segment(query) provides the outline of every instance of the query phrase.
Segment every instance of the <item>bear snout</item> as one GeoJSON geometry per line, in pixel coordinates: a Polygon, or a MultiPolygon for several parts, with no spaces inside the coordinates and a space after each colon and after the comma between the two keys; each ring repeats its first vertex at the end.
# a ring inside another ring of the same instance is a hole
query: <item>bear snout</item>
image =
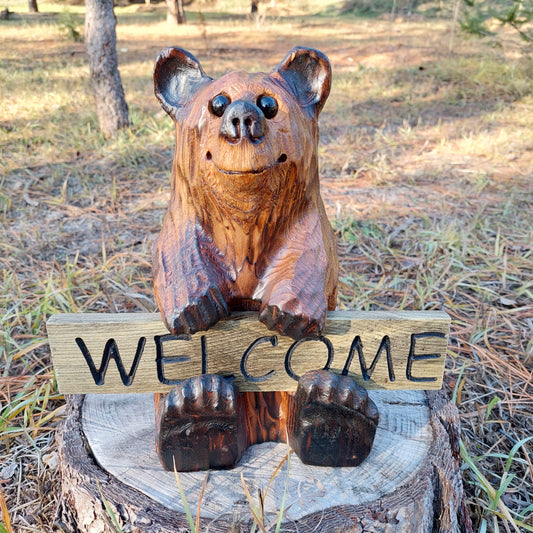
{"type": "Polygon", "coordinates": [[[255,105],[250,102],[239,100],[230,104],[226,109],[224,113],[220,130],[221,136],[231,143],[236,144],[245,138],[255,144],[262,143],[266,133],[266,120],[263,112],[255,105]]]}

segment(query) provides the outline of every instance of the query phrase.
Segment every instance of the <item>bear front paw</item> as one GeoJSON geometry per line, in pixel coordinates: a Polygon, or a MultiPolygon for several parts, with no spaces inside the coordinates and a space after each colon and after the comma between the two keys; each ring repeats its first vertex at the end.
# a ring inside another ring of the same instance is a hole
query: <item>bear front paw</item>
{"type": "Polygon", "coordinates": [[[221,376],[206,374],[188,379],[173,388],[160,404],[156,419],[156,442],[160,460],[166,470],[189,471],[205,470],[213,468],[232,468],[241,457],[245,447],[239,441],[237,408],[236,403],[238,396],[231,381],[221,376]]]}
{"type": "Polygon", "coordinates": [[[189,334],[193,334],[199,331],[206,331],[220,320],[225,317],[229,316],[228,307],[219,288],[215,286],[210,288],[203,294],[193,298],[189,298],[188,304],[180,308],[175,306],[166,318],[169,329],[174,335],[189,334]]]}
{"type": "Polygon", "coordinates": [[[315,337],[319,336],[324,326],[325,320],[325,309],[322,316],[315,316],[287,306],[268,304],[262,307],[259,314],[259,320],[265,324],[268,329],[290,337],[297,340],[307,337],[315,337]]]}
{"type": "Polygon", "coordinates": [[[328,371],[319,370],[308,372],[300,378],[295,397],[294,408],[288,422],[289,443],[303,463],[320,466],[357,466],[363,462],[370,452],[374,439],[379,418],[377,409],[373,401],[369,398],[366,390],[349,377],[337,375],[328,371]]]}

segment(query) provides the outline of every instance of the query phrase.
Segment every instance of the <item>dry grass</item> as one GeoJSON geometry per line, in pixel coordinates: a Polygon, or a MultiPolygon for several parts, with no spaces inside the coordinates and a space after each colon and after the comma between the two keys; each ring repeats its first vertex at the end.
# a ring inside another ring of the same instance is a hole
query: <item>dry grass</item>
{"type": "MultiPolygon", "coordinates": [[[[465,481],[474,528],[479,531],[533,531],[533,459],[531,437],[533,409],[533,174],[533,97],[532,92],[533,60],[521,51],[511,33],[500,34],[497,46],[455,38],[453,54],[449,55],[450,16],[396,20],[336,16],[324,6],[320,15],[308,16],[315,6],[302,2],[278,4],[259,25],[245,18],[246,1],[234,6],[234,15],[211,14],[204,4],[203,21],[191,12],[188,26],[177,29],[165,25],[162,6],[117,8],[120,67],[134,126],[113,141],[104,141],[97,129],[83,44],[67,41],[55,14],[64,8],[42,2],[40,8],[48,13],[1,22],[0,45],[0,219],[0,310],[2,317],[0,361],[0,531],[52,532],[59,489],[55,432],[62,415],[63,399],[56,392],[44,324],[52,312],[129,312],[154,309],[149,250],[168,199],[168,179],[172,153],[172,126],[153,98],[150,78],[153,60],[163,46],[179,45],[199,56],[206,71],[216,76],[230,69],[270,69],[296,43],[323,49],[332,60],[335,78],[331,96],[321,119],[321,159],[323,194],[341,244],[341,306],[360,309],[428,309],[444,307],[454,320],[445,382],[461,412],[465,481]]],[[[10,10],[26,11],[21,3],[10,10]]]]}

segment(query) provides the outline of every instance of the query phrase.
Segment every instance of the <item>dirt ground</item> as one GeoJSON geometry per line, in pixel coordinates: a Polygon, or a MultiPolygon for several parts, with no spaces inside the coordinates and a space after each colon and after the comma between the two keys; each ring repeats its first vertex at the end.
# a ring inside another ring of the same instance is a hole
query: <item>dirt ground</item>
{"type": "Polygon", "coordinates": [[[343,16],[330,12],[311,15],[308,10],[281,3],[267,7],[258,21],[249,20],[243,7],[226,13],[205,7],[200,14],[192,8],[185,28],[166,25],[162,5],[117,7],[119,64],[133,125],[114,140],[106,140],[98,133],[83,43],[66,39],[59,6],[43,3],[43,15],[20,15],[0,23],[0,216],[2,341],[0,367],[0,502],[5,501],[4,530],[22,532],[58,532],[55,516],[59,495],[58,460],[54,434],[63,414],[64,398],[56,391],[45,330],[46,319],[56,312],[127,312],[155,310],[151,280],[150,247],[159,230],[168,198],[173,139],[173,126],[154,98],[151,77],[154,59],[163,47],[174,45],[190,50],[213,78],[229,70],[270,71],[295,44],[323,50],[331,60],[334,76],[331,95],[320,119],[320,162],[322,191],[329,217],[338,235],[341,268],[339,307],[358,309],[445,309],[453,319],[445,383],[461,413],[465,486],[475,531],[533,531],[533,454],[530,440],[533,411],[533,164],[533,60],[510,30],[501,31],[492,42],[453,37],[451,13],[424,13],[396,18],[343,16]]]}

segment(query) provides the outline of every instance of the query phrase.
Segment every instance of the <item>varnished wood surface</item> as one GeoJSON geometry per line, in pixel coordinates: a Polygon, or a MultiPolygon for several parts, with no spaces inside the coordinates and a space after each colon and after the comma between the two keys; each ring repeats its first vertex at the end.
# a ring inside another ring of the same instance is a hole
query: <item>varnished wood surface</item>
{"type": "Polygon", "coordinates": [[[297,390],[294,396],[287,423],[288,442],[302,462],[306,464],[320,466],[350,467],[359,466],[368,456],[372,448],[379,419],[378,409],[366,390],[355,383],[351,378],[324,371],[313,371],[304,375],[299,381],[297,390]]]}
{"type": "Polygon", "coordinates": [[[192,471],[226,468],[234,468],[248,446],[265,442],[288,442],[298,457],[306,464],[321,466],[357,466],[365,460],[370,452],[379,419],[378,410],[365,389],[359,386],[350,378],[322,370],[314,370],[300,377],[295,395],[285,392],[239,393],[231,380],[212,374],[196,376],[179,384],[163,399],[156,395],[156,448],[165,470],[192,471]]]}
{"type": "MultiPolygon", "coordinates": [[[[164,338],[168,333],[158,314],[135,313],[131,314],[61,314],[52,316],[46,324],[59,390],[64,393],[168,392],[173,385],[159,382],[156,362],[157,354],[155,338],[164,338]],[[116,343],[126,374],[131,370],[139,344],[143,337],[145,341],[139,364],[130,386],[125,386],[120,376],[115,360],[110,359],[103,385],[96,384],[76,339],[82,339],[94,362],[96,369],[100,368],[106,345],[112,338],[116,343]]],[[[381,354],[368,380],[364,380],[357,351],[354,352],[348,375],[367,388],[408,389],[432,389],[441,387],[450,322],[449,316],[442,312],[379,312],[336,311],[328,313],[328,321],[323,335],[335,349],[330,369],[338,374],[343,372],[355,338],[360,337],[366,366],[370,369],[385,335],[389,337],[395,380],[391,382],[385,349],[381,354]],[[439,357],[415,360],[412,364],[412,376],[417,379],[435,379],[430,381],[410,381],[406,375],[412,335],[419,335],[425,332],[433,332],[441,335],[416,339],[415,345],[417,357],[437,353],[439,357]]],[[[296,390],[297,382],[286,373],[287,354],[295,342],[288,337],[275,336],[275,342],[271,332],[257,320],[257,313],[235,313],[231,319],[221,321],[208,331],[195,334],[188,340],[162,342],[165,358],[182,357],[179,361],[163,365],[164,375],[170,379],[185,379],[202,373],[202,349],[207,352],[206,364],[208,372],[235,376],[235,383],[241,391],[296,390]],[[245,365],[246,372],[253,377],[269,376],[263,381],[248,381],[241,372],[243,354],[258,339],[264,339],[250,353],[245,365]]],[[[299,376],[309,370],[325,367],[328,359],[328,350],[323,341],[304,341],[294,347],[290,361],[293,372],[299,376]]]]}
{"type": "MultiPolygon", "coordinates": [[[[340,377],[327,371],[334,365],[334,346],[322,337],[328,310],[335,310],[339,267],[334,234],[320,196],[318,169],[318,118],[331,89],[331,68],[327,57],[320,51],[299,47],[292,49],[270,74],[231,72],[215,80],[206,75],[197,59],[182,48],[163,49],[156,62],[154,73],[155,94],[176,125],[176,135],[170,204],[153,251],[154,290],[160,313],[169,331],[178,337],[208,330],[235,311],[257,310],[259,321],[272,331],[300,342],[319,341],[326,347],[326,363],[321,368],[314,359],[311,370],[323,368],[313,388],[330,391],[320,403],[310,399],[312,394],[300,385],[294,401],[287,391],[274,395],[250,395],[245,405],[233,383],[209,373],[204,340],[202,336],[202,375],[178,383],[165,400],[158,401],[157,443],[162,462],[169,471],[177,462],[183,470],[233,467],[244,451],[244,443],[253,443],[272,433],[276,441],[284,429],[302,461],[319,465],[357,465],[367,456],[374,436],[378,413],[362,401],[367,392],[362,389],[356,410],[346,399],[357,387],[349,373],[356,351],[364,382],[373,378],[377,359],[367,368],[361,338],[353,337],[340,377]],[[288,405],[286,423],[270,424],[273,413],[288,405]],[[266,406],[264,419],[246,407],[253,399],[266,406]]],[[[437,377],[413,379],[412,364],[415,360],[444,359],[436,351],[416,356],[412,334],[404,378],[411,383],[440,381],[437,377]]],[[[249,345],[241,357],[240,372],[248,383],[267,383],[278,371],[269,369],[260,374],[251,374],[248,365],[253,344],[249,345]]],[[[286,377],[297,382],[304,373],[295,369],[293,354],[298,344],[294,344],[285,352],[284,367],[286,377]]],[[[389,336],[383,336],[376,353],[387,352],[387,382],[396,383],[389,336]]],[[[446,334],[421,332],[423,339],[444,339],[446,334]]],[[[277,335],[258,339],[277,345],[277,335]]],[[[268,385],[261,390],[291,390],[268,385]]]]}
{"type": "Polygon", "coordinates": [[[215,80],[206,75],[197,59],[182,49],[171,48],[163,50],[156,62],[154,80],[156,96],[177,125],[170,203],[161,232],[153,251],[154,290],[160,311],[169,330],[177,335],[207,330],[233,310],[254,309],[259,311],[259,318],[270,330],[295,338],[321,335],[327,311],[335,308],[338,271],[335,236],[327,218],[319,190],[318,165],[318,116],[329,94],[331,71],[327,57],[317,50],[294,48],[270,74],[233,72],[215,80]],[[262,103],[265,96],[274,104],[274,114],[262,103]]]}

